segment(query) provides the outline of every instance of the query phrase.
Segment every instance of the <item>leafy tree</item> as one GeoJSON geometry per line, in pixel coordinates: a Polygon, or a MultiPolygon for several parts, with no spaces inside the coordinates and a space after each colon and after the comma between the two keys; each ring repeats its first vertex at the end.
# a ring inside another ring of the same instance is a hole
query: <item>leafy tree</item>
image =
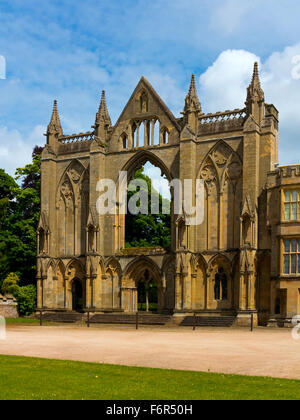
{"type": "Polygon", "coordinates": [[[8,213],[12,211],[15,207],[15,201],[17,192],[19,188],[15,180],[2,169],[0,169],[0,229],[1,231],[3,221],[8,213]]]}
{"type": "MultiPolygon", "coordinates": [[[[143,214],[133,215],[129,213],[126,217],[125,234],[126,248],[133,247],[146,247],[161,246],[166,248],[170,247],[171,241],[171,232],[170,228],[171,220],[170,214],[162,214],[162,205],[170,202],[165,199],[153,188],[151,179],[143,173],[144,168],[141,169],[137,170],[134,176],[135,179],[142,179],[146,181],[148,187],[146,193],[148,193],[148,215],[143,214]],[[151,214],[151,190],[153,195],[158,196],[160,207],[160,213],[155,215],[151,214]]],[[[128,202],[135,192],[129,191],[127,196],[128,202]]]]}
{"type": "Polygon", "coordinates": [[[19,287],[15,295],[18,305],[18,311],[20,316],[28,316],[32,314],[35,310],[36,306],[36,301],[37,291],[36,286],[32,285],[28,285],[23,287],[19,287]]]}
{"type": "Polygon", "coordinates": [[[2,292],[4,295],[7,294],[11,294],[15,296],[16,292],[18,291],[19,287],[18,285],[20,280],[18,275],[15,273],[10,273],[6,278],[3,283],[2,286],[2,292]]]}
{"type": "Polygon", "coordinates": [[[8,254],[7,243],[4,239],[10,234],[7,231],[7,222],[9,218],[13,215],[16,210],[16,198],[18,193],[19,187],[13,178],[9,175],[2,169],[0,169],[0,288],[3,281],[10,271],[14,271],[10,266],[8,259],[8,254]]]}
{"type": "Polygon", "coordinates": [[[34,284],[36,272],[36,231],[38,223],[40,210],[40,164],[42,148],[35,147],[32,156],[34,161],[23,168],[16,169],[16,179],[21,181],[21,188],[4,170],[0,170],[0,273],[0,285],[10,272],[18,272],[20,276],[20,281],[21,285],[34,284]]]}
{"type": "Polygon", "coordinates": [[[33,162],[25,166],[25,168],[18,168],[16,172],[16,179],[22,178],[22,189],[30,188],[40,192],[40,180],[41,180],[40,176],[41,156],[44,147],[35,146],[32,154],[33,162]]]}

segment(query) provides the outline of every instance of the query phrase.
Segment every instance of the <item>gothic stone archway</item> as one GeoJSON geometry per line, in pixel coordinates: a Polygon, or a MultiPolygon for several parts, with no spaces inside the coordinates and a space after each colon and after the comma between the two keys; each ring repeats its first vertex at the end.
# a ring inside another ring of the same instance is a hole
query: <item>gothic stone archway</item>
{"type": "Polygon", "coordinates": [[[153,311],[160,312],[164,309],[163,299],[164,291],[160,271],[154,262],[147,258],[138,258],[130,264],[126,271],[123,281],[123,288],[122,301],[123,309],[128,312],[135,312],[139,310],[149,312],[153,311]]]}

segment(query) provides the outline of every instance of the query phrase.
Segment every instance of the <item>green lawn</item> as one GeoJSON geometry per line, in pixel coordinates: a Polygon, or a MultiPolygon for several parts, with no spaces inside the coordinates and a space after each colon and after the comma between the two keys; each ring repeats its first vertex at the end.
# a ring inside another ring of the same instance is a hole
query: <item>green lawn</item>
{"type": "Polygon", "coordinates": [[[7,356],[0,356],[0,400],[11,399],[67,399],[123,399],[127,400],[168,399],[174,400],[187,399],[221,399],[225,400],[234,399],[300,399],[300,381],[265,378],[180,371],[117,366],[65,361],[7,356]]]}
{"type": "Polygon", "coordinates": [[[39,319],[27,318],[6,318],[5,320],[7,324],[28,324],[33,325],[31,324],[37,325],[41,324],[40,323],[39,319]]]}

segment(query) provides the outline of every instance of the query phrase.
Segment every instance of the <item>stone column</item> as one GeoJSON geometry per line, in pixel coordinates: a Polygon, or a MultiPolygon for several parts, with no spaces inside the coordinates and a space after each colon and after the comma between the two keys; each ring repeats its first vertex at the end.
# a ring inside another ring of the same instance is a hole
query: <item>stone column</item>
{"type": "Polygon", "coordinates": [[[218,217],[218,245],[219,251],[221,248],[222,250],[224,246],[223,235],[223,229],[222,231],[223,223],[223,198],[224,196],[222,192],[221,191],[218,195],[219,202],[218,217]]]}
{"type": "Polygon", "coordinates": [[[248,290],[247,299],[248,297],[247,308],[250,310],[255,310],[255,277],[253,272],[249,272],[248,275],[248,290]]]}
{"type": "Polygon", "coordinates": [[[86,278],[86,287],[85,306],[86,308],[90,308],[91,293],[90,292],[90,285],[91,279],[89,275],[87,275],[86,278]]]}
{"type": "Polygon", "coordinates": [[[196,291],[196,282],[197,274],[195,273],[194,272],[191,276],[191,309],[196,309],[195,305],[196,291]]]}
{"type": "Polygon", "coordinates": [[[244,288],[245,274],[244,272],[240,272],[239,292],[239,310],[241,310],[245,309],[244,306],[244,288]]]}
{"type": "Polygon", "coordinates": [[[182,274],[183,288],[183,309],[191,309],[191,279],[186,271],[182,274]]]}
{"type": "Polygon", "coordinates": [[[182,289],[181,278],[181,274],[179,271],[177,274],[176,272],[175,287],[175,309],[177,310],[181,310],[182,308],[182,289]]]}
{"type": "Polygon", "coordinates": [[[146,312],[149,312],[149,289],[146,285],[146,312]]]}
{"type": "Polygon", "coordinates": [[[43,282],[42,277],[37,277],[37,307],[38,309],[42,309],[43,305],[43,282]]]}
{"type": "Polygon", "coordinates": [[[136,147],[139,147],[139,134],[140,124],[137,125],[136,136],[136,147]]]}
{"type": "Polygon", "coordinates": [[[144,121],[144,144],[143,146],[145,147],[149,145],[148,127],[148,122],[146,121],[144,121]]]}
{"type": "Polygon", "coordinates": [[[41,254],[40,253],[40,231],[38,231],[37,234],[37,255],[41,254]]]}
{"type": "Polygon", "coordinates": [[[138,304],[137,300],[138,300],[137,292],[137,288],[135,287],[131,289],[131,295],[132,297],[131,301],[130,310],[132,312],[137,312],[138,310],[138,304]]]}
{"type": "Polygon", "coordinates": [[[212,304],[211,299],[211,289],[212,285],[211,276],[211,272],[209,271],[207,271],[206,276],[206,298],[205,309],[211,309],[212,304]]]}
{"type": "Polygon", "coordinates": [[[113,305],[113,309],[116,309],[116,289],[118,286],[118,281],[119,279],[117,274],[115,273],[112,278],[112,282],[113,296],[113,302],[112,300],[113,305]]]}
{"type": "Polygon", "coordinates": [[[149,145],[153,146],[154,144],[154,133],[155,121],[153,120],[151,120],[151,144],[149,145]]]}
{"type": "Polygon", "coordinates": [[[53,305],[55,309],[58,308],[59,304],[58,306],[58,295],[59,291],[58,286],[58,278],[57,276],[53,276],[53,286],[54,292],[53,301],[53,305]]]}
{"type": "Polygon", "coordinates": [[[47,280],[47,276],[42,276],[41,280],[42,290],[41,294],[42,300],[42,308],[44,308],[46,303],[45,300],[45,283],[47,280]]]}
{"type": "Polygon", "coordinates": [[[87,309],[93,309],[94,307],[94,282],[97,276],[95,275],[87,275],[86,278],[86,305],[85,305],[87,309]]]}

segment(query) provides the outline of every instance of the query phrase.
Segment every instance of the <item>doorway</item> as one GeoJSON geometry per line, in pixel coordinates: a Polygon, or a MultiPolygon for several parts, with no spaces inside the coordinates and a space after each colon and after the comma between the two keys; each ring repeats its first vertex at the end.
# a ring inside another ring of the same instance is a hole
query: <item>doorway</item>
{"type": "Polygon", "coordinates": [[[156,282],[150,275],[149,271],[145,270],[144,274],[138,283],[138,289],[137,287],[138,295],[138,310],[146,312],[158,312],[158,287],[156,282]]]}
{"type": "Polygon", "coordinates": [[[78,312],[82,312],[83,310],[83,291],[82,282],[78,279],[74,279],[72,285],[72,310],[78,312]]]}

